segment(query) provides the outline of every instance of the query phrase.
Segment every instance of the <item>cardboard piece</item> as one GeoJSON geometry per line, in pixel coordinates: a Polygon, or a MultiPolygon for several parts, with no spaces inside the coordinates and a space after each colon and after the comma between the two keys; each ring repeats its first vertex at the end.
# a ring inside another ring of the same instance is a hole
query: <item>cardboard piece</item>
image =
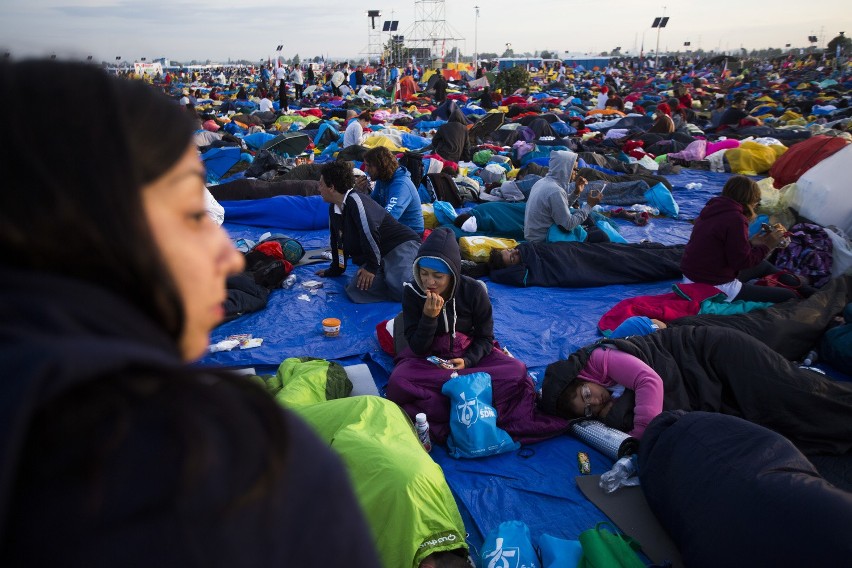
{"type": "Polygon", "coordinates": [[[668,534],[653,514],[640,487],[622,487],[610,494],[605,493],[599,486],[600,474],[575,477],[579,489],[586,497],[606,514],[621,531],[634,538],[641,544],[643,552],[657,565],[669,560],[673,568],[683,568],[684,564],[680,553],[668,534]]]}
{"type": "Polygon", "coordinates": [[[379,396],[379,392],[368,366],[365,364],[357,364],[355,365],[345,366],[344,369],[353,385],[353,389],[350,396],[372,395],[379,396]]]}

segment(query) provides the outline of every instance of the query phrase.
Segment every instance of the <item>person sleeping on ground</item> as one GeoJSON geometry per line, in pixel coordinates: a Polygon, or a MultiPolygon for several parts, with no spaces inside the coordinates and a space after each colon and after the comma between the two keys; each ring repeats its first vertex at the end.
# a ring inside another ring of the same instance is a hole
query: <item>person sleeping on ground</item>
{"type": "Polygon", "coordinates": [[[684,249],[684,245],[664,245],[657,243],[631,243],[521,242],[515,249],[491,250],[489,260],[490,276],[493,281],[503,284],[526,287],[534,286],[551,287],[584,287],[636,283],[677,279],[681,277],[679,265],[684,249]]]}
{"type": "Polygon", "coordinates": [[[524,363],[503,353],[494,339],[491,303],[484,283],[461,274],[461,257],[458,244],[452,232],[446,228],[436,228],[420,247],[414,266],[413,281],[406,283],[402,302],[404,330],[407,346],[398,353],[387,387],[387,397],[400,405],[412,419],[417,413],[425,412],[429,418],[431,435],[436,442],[444,443],[449,435],[450,402],[440,389],[453,373],[466,374],[483,371],[491,376],[494,406],[497,411],[497,425],[519,442],[530,442],[544,439],[563,432],[567,424],[564,419],[542,413],[537,407],[535,385],[529,377],[524,363]],[[433,355],[448,360],[447,368],[432,363],[426,358],[433,355]]]}
{"type": "Polygon", "coordinates": [[[664,410],[701,410],[738,416],[784,435],[806,454],[845,454],[852,449],[852,383],[839,382],[789,361],[756,338],[736,330],[717,327],[682,326],[659,330],[649,335],[599,341],[547,367],[543,383],[542,409],[565,418],[597,418],[609,426],[627,432],[640,439],[650,421],[664,410]]]}
{"type": "Polygon", "coordinates": [[[311,425],[315,433],[331,447],[344,461],[357,496],[371,528],[384,567],[423,568],[435,566],[466,567],[467,548],[464,523],[441,468],[423,448],[410,420],[396,403],[378,396],[350,396],[353,386],[344,368],[337,363],[309,357],[284,359],[273,376],[255,377],[281,405],[293,411],[311,425]]]}

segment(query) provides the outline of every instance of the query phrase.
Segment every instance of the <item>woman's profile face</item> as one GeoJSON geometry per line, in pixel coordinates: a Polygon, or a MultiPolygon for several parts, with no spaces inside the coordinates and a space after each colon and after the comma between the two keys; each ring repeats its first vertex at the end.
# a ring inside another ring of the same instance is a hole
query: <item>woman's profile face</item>
{"type": "Polygon", "coordinates": [[[205,170],[199,158],[195,145],[191,144],[178,162],[158,179],[143,188],[143,202],[146,216],[157,246],[175,282],[185,311],[185,321],[179,347],[184,360],[195,360],[205,353],[209,342],[209,333],[224,317],[223,304],[226,298],[226,277],[244,269],[243,256],[236,250],[225,232],[207,214],[205,204],[205,170]]]}

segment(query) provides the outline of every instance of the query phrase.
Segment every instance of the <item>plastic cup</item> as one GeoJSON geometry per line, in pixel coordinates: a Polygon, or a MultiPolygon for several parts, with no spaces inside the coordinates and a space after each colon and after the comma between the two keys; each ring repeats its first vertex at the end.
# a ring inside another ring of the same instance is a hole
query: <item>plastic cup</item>
{"type": "Polygon", "coordinates": [[[335,337],[339,335],[340,331],[341,321],[337,318],[326,318],[322,320],[323,333],[327,337],[335,337]]]}

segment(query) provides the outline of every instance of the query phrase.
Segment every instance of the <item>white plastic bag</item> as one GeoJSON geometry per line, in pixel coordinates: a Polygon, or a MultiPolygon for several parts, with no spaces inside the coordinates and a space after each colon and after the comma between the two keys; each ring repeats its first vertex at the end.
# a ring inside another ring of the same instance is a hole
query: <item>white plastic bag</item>
{"type": "Polygon", "coordinates": [[[835,277],[845,274],[852,274],[852,242],[848,236],[840,229],[832,225],[825,228],[825,232],[832,241],[833,245],[833,251],[832,276],[835,277]]]}

